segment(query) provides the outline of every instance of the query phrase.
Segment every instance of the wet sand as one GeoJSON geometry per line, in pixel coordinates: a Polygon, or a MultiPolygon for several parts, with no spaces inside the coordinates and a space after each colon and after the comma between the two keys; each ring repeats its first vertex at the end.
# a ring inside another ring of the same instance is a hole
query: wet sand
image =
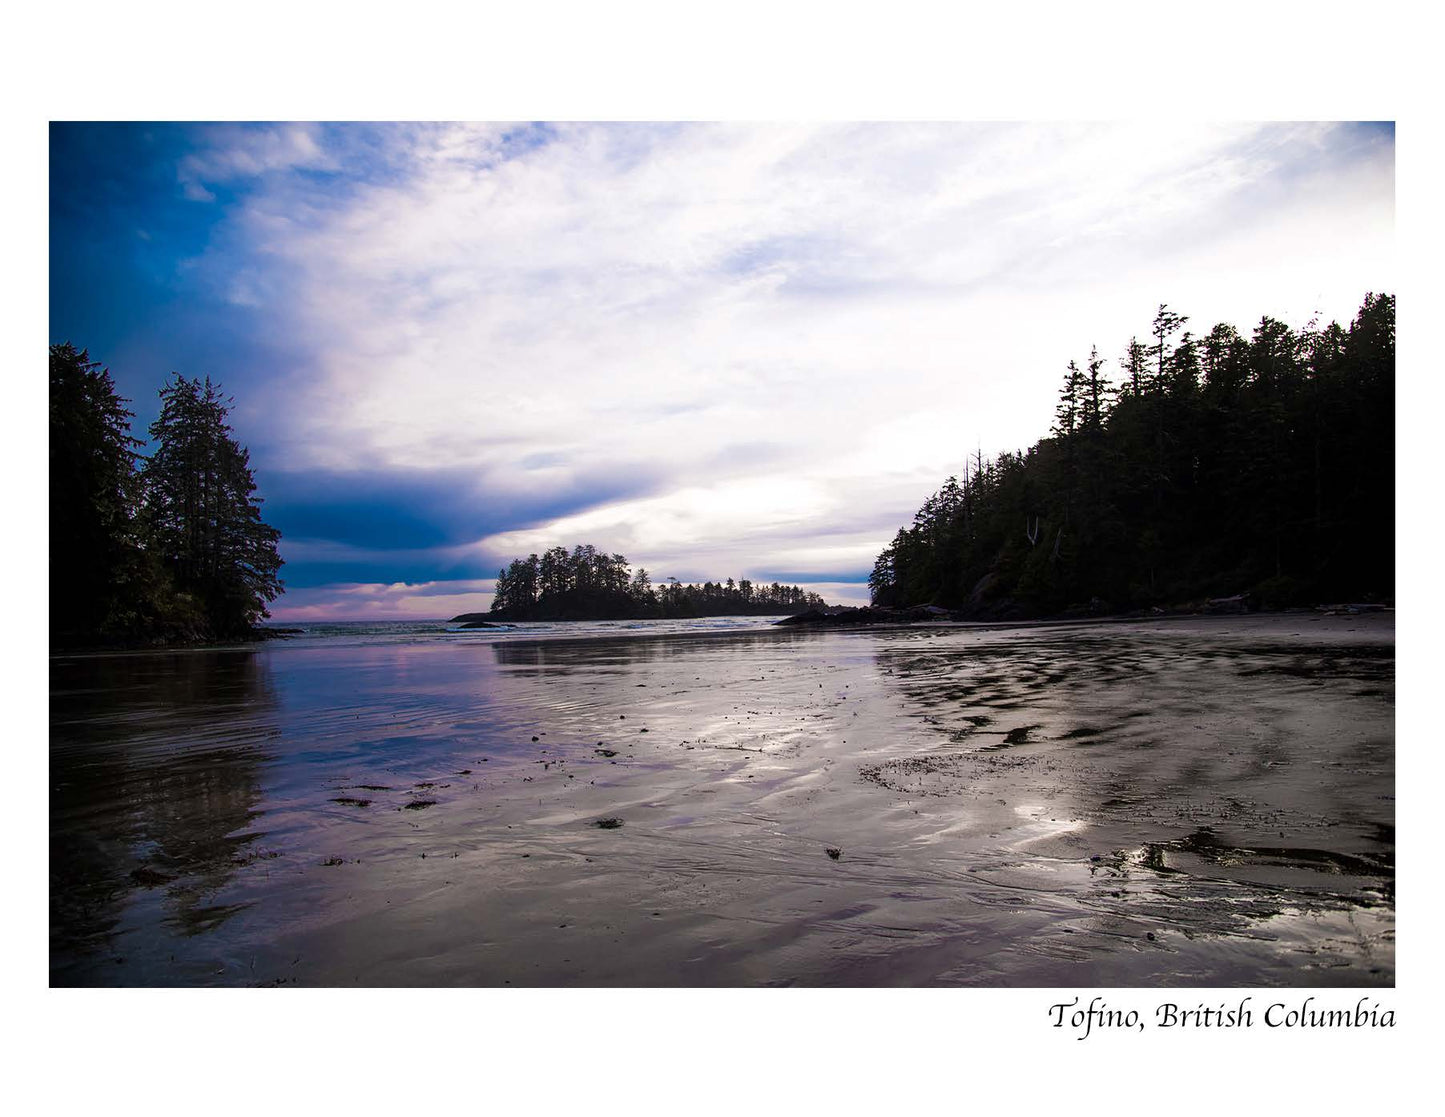
{"type": "Polygon", "coordinates": [[[1392,986],[1394,979],[1394,616],[1329,617],[1314,614],[1105,624],[743,633],[566,641],[303,646],[51,660],[51,983],[57,985],[597,986],[835,985],[1094,986],[1392,986]]]}

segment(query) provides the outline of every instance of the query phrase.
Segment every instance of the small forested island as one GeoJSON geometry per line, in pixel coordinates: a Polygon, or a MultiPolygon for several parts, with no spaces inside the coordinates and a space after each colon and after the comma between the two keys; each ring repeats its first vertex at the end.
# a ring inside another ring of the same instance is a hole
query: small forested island
{"type": "Polygon", "coordinates": [[[160,390],[161,413],[149,429],[153,449],[147,457],[138,453],[143,441],[131,436],[129,401],[118,397],[109,371],[69,343],[49,346],[50,632],[53,648],[184,643],[261,638],[258,622],[269,615],[266,606],[281,593],[279,531],[263,522],[247,449],[237,443],[226,420],[233,404],[216,383],[174,374],[160,390]]]}
{"type": "Polygon", "coordinates": [[[1083,368],[1068,362],[1051,434],[1026,451],[974,458],[961,479],[949,477],[877,558],[869,583],[876,608],[933,606],[967,618],[1006,619],[1189,607],[1225,597],[1245,608],[1279,608],[1335,601],[1382,603],[1394,594],[1395,296],[1368,293],[1349,327],[1312,322],[1299,332],[1266,315],[1248,340],[1224,323],[1200,338],[1182,329],[1189,320],[1161,305],[1152,327],[1153,345],[1131,339],[1121,359],[1122,381],[1110,384],[1096,348],[1083,368]]]}
{"type": "Polygon", "coordinates": [[[571,552],[560,546],[515,561],[499,572],[491,611],[486,614],[465,614],[451,619],[455,623],[482,625],[489,621],[607,620],[780,614],[800,609],[825,609],[823,598],[798,586],[758,585],[746,579],[721,583],[684,584],[672,577],[654,586],[645,567],[633,573],[624,555],[604,553],[591,545],[577,545],[571,552]]]}

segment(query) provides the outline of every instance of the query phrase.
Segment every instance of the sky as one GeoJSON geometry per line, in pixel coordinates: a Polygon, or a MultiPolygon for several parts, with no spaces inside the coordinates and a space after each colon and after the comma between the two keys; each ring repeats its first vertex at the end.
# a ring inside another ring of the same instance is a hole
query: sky
{"type": "Polygon", "coordinates": [[[931,492],[975,454],[1024,449],[1046,435],[1066,365],[1097,346],[1111,374],[1131,336],[1145,339],[1159,303],[1186,315],[1199,335],[1224,320],[1248,334],[1261,317],[1348,322],[1367,291],[1394,291],[1394,128],[1391,124],[1142,122],[1131,124],[52,124],[50,130],[50,340],[82,346],[110,369],[143,437],[170,371],[217,378],[237,401],[231,423],[250,452],[266,519],[281,530],[286,593],[271,606],[276,620],[436,618],[487,608],[497,568],[530,552],[588,542],[662,578],[802,583],[834,602],[863,603],[873,559],[931,492]]]}

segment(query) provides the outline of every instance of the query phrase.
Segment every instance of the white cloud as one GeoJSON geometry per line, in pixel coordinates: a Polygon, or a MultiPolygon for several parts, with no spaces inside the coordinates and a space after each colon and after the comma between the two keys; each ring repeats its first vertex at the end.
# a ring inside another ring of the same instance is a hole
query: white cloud
{"type": "Polygon", "coordinates": [[[208,187],[300,168],[335,169],[338,164],[322,146],[319,126],[306,124],[282,124],[269,126],[243,125],[214,125],[207,130],[207,142],[181,159],[176,171],[185,197],[197,201],[214,201],[215,195],[208,187]]]}
{"type": "Polygon", "coordinates": [[[384,174],[339,135],[301,128],[249,133],[188,160],[181,177],[198,188],[241,175],[264,176],[237,219],[254,259],[285,282],[233,286],[248,301],[269,297],[278,328],[313,343],[314,363],[304,384],[279,384],[290,431],[287,468],[471,468],[508,496],[568,487],[627,467],[668,479],[660,492],[483,541],[504,553],[589,541],[657,571],[724,577],[764,569],[864,567],[925,496],[974,452],[1024,447],[1046,433],[1063,366],[1095,343],[1112,359],[1165,300],[1203,329],[1225,319],[1247,331],[1261,313],[1348,318],[1365,290],[1392,284],[1393,145],[1365,145],[1353,130],[1329,126],[1153,125],[557,126],[545,142],[498,127],[399,127],[385,134],[384,174]],[[341,195],[320,194],[285,171],[329,166],[349,183],[341,195]]]}
{"type": "Polygon", "coordinates": [[[484,612],[490,608],[496,580],[487,579],[449,583],[349,584],[288,591],[272,608],[273,619],[278,622],[306,622],[345,621],[363,618],[432,620],[445,619],[467,612],[484,612]]]}

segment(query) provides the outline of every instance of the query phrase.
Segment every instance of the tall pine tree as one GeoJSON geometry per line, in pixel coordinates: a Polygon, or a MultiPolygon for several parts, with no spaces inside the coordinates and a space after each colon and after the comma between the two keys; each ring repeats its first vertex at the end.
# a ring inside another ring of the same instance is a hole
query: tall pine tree
{"type": "Polygon", "coordinates": [[[134,578],[140,557],[133,517],[136,449],[141,443],[130,435],[131,413],[116,392],[109,371],[68,343],[49,347],[50,610],[52,633],[64,643],[122,635],[130,627],[125,586],[134,578]]]}
{"type": "Polygon", "coordinates": [[[182,593],[190,595],[201,608],[211,635],[221,638],[247,635],[258,620],[269,615],[265,606],[282,591],[279,573],[282,562],[276,548],[280,533],[262,521],[247,449],[236,443],[227,419],[232,404],[210,380],[188,379],[178,374],[161,390],[162,412],[149,431],[157,447],[141,472],[150,544],[182,593]]]}

